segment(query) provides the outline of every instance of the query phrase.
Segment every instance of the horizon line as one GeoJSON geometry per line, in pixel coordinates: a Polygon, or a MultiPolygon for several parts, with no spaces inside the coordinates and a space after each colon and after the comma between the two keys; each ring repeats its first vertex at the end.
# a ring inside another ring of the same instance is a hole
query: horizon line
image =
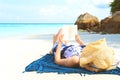
{"type": "Polygon", "coordinates": [[[23,23],[19,22],[2,22],[4,23],[0,23],[1,24],[75,24],[73,23],[60,23],[62,22],[58,23],[39,23],[37,22],[38,23],[34,22],[30,23],[32,22],[21,22],[23,23]]]}

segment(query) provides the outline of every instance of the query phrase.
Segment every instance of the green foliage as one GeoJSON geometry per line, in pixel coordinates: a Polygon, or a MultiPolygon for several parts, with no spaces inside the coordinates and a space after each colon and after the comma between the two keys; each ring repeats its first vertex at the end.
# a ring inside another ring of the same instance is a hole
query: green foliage
{"type": "Polygon", "coordinates": [[[111,10],[112,14],[113,13],[117,11],[120,11],[120,0],[112,0],[114,1],[110,4],[111,10]]]}

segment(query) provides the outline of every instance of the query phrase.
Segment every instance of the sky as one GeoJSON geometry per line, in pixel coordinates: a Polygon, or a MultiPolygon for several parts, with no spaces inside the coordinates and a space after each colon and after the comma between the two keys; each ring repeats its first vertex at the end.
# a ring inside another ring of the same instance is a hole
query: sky
{"type": "Polygon", "coordinates": [[[98,17],[99,20],[103,19],[108,16],[110,16],[110,9],[109,4],[114,0],[0,0],[0,23],[73,23],[77,20],[78,16],[87,12],[97,17],[98,17]]]}

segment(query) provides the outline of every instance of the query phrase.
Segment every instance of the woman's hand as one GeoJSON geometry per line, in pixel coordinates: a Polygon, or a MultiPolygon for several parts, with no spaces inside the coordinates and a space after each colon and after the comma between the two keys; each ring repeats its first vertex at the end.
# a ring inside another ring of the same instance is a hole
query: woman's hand
{"type": "Polygon", "coordinates": [[[84,42],[83,42],[78,34],[76,34],[75,37],[76,42],[80,44],[80,45],[84,45],[84,42]]]}
{"type": "Polygon", "coordinates": [[[63,43],[64,41],[63,40],[63,36],[65,35],[60,35],[59,38],[59,43],[63,43]]]}
{"type": "Polygon", "coordinates": [[[80,37],[77,33],[75,36],[75,40],[78,41],[80,40],[80,37]]]}

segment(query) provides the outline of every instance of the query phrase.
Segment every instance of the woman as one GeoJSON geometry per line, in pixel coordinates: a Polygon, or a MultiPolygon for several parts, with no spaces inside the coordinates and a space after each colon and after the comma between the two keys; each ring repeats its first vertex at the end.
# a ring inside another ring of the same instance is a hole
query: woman
{"type": "Polygon", "coordinates": [[[62,29],[60,29],[58,33],[55,36],[54,34],[53,40],[53,44],[54,44],[52,49],[51,52],[55,54],[55,59],[54,59],[56,64],[68,67],[81,67],[91,71],[99,72],[100,71],[114,69],[115,67],[114,65],[113,67],[114,57],[114,53],[112,49],[107,46],[106,41],[105,39],[101,39],[97,41],[89,43],[89,44],[85,46],[83,42],[78,34],[74,36],[76,37],[75,38],[76,42],[80,45],[67,45],[68,41],[64,41],[63,38],[64,35],[62,35],[62,29]]]}
{"type": "Polygon", "coordinates": [[[67,45],[68,41],[63,41],[63,36],[65,35],[62,35],[62,30],[61,28],[55,36],[54,34],[53,41],[53,47],[51,51],[51,53],[55,53],[55,62],[56,64],[68,67],[81,67],[79,65],[79,61],[80,55],[82,50],[85,46],[83,42],[78,34],[75,36],[75,38],[76,42],[80,45],[67,45]]]}

